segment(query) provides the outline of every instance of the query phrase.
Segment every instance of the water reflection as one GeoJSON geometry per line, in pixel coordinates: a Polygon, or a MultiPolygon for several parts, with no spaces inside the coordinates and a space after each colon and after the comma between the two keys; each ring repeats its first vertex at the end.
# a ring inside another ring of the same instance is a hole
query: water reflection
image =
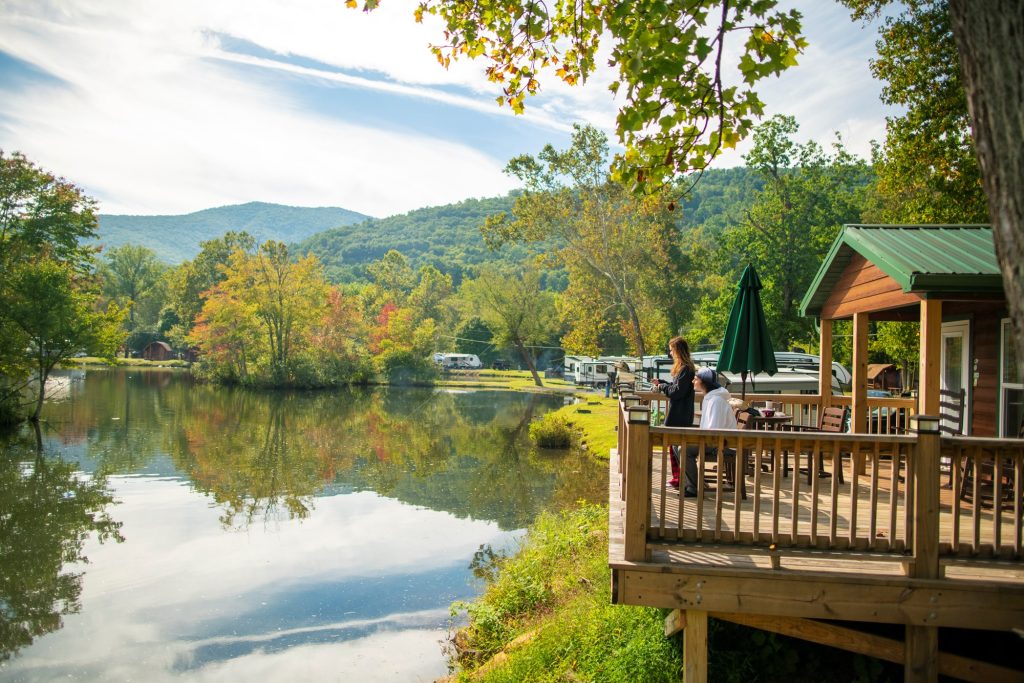
{"type": "Polygon", "coordinates": [[[600,497],[605,475],[584,456],[536,452],[527,439],[530,420],[561,403],[556,397],[506,392],[447,393],[423,389],[358,390],[316,394],[251,392],[194,384],[178,372],[93,372],[73,383],[68,399],[51,407],[46,416],[66,447],[77,440],[98,471],[108,474],[153,471],[155,455],[168,454],[175,472],[189,478],[197,489],[218,502],[225,526],[244,527],[251,523],[305,518],[316,505],[316,497],[351,490],[370,490],[405,502],[468,517],[494,519],[504,530],[525,526],[541,509],[600,497]]]}
{"type": "MultiPolygon", "coordinates": [[[[104,371],[68,374],[64,399],[47,407],[43,467],[28,467],[13,444],[6,451],[0,496],[3,506],[21,504],[33,478],[47,491],[19,516],[21,528],[5,528],[6,508],[0,508],[0,528],[18,538],[1,538],[3,549],[21,548],[24,561],[2,563],[4,589],[15,580],[53,584],[46,612],[18,656],[2,667],[5,680],[143,678],[150,680],[229,680],[257,676],[271,680],[417,680],[445,673],[441,646],[449,604],[477,592],[469,562],[481,545],[507,549],[540,510],[603,497],[606,474],[585,455],[537,452],[526,437],[531,419],[560,404],[559,398],[503,392],[451,393],[424,390],[360,390],[322,394],[258,393],[193,384],[184,373],[104,371]],[[67,541],[59,550],[34,547],[46,536],[31,525],[61,507],[78,510],[75,522],[51,531],[67,541]],[[124,544],[97,544],[94,537],[121,533],[124,544]],[[8,577],[8,567],[25,566],[24,576],[8,577]],[[78,460],[92,479],[76,473],[70,461],[78,460]],[[120,505],[102,512],[113,494],[120,505]],[[93,516],[90,527],[79,519],[87,512],[93,516]]],[[[13,642],[6,621],[0,642],[13,642]]]]}
{"type": "Polygon", "coordinates": [[[99,540],[121,540],[118,530],[120,525],[112,520],[105,508],[113,501],[101,478],[83,478],[72,463],[38,457],[34,435],[29,443],[15,440],[0,457],[0,661],[6,660],[41,636],[61,628],[64,617],[79,611],[82,586],[82,573],[68,568],[75,563],[86,561],[83,551],[84,540],[92,534],[99,540]]]}

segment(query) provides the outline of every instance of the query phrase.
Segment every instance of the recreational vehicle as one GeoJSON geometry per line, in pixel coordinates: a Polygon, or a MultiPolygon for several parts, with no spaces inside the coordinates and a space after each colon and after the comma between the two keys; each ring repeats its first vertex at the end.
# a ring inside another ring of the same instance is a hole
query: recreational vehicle
{"type": "Polygon", "coordinates": [[[434,362],[440,364],[444,370],[459,369],[481,369],[483,365],[478,356],[474,354],[456,353],[438,353],[433,356],[434,362]]]}
{"type": "MultiPolygon", "coordinates": [[[[819,371],[818,366],[818,358],[807,354],[776,352],[778,372],[773,375],[762,373],[747,376],[747,391],[762,394],[818,394],[819,371]]],[[[656,378],[668,381],[670,379],[672,362],[671,357],[664,356],[649,356],[644,358],[644,373],[649,380],[656,378]]],[[[720,382],[732,392],[739,391],[742,383],[741,374],[719,370],[720,382]]],[[[696,366],[717,367],[719,352],[693,352],[692,358],[696,366]]],[[[850,376],[848,371],[840,364],[833,363],[832,390],[834,394],[842,394],[843,385],[841,378],[850,376]]]]}

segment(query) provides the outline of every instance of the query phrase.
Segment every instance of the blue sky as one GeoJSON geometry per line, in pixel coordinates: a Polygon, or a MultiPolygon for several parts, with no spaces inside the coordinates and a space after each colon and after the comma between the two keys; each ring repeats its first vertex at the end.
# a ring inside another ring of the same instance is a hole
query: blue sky
{"type": "MultiPolygon", "coordinates": [[[[441,35],[437,23],[414,24],[411,1],[388,0],[372,15],[345,9],[342,0],[41,0],[4,0],[0,12],[0,149],[21,151],[48,170],[67,177],[99,200],[102,213],[171,214],[254,200],[304,206],[339,206],[380,217],[474,197],[502,195],[516,185],[501,169],[514,154],[535,153],[547,142],[565,146],[573,122],[593,123],[613,137],[615,103],[606,88],[614,75],[600,70],[583,88],[570,88],[549,76],[540,95],[529,100],[525,116],[515,116],[494,102],[498,92],[482,75],[483,63],[467,61],[442,70],[426,47],[441,35]]],[[[838,2],[788,1],[805,14],[805,33],[811,44],[798,67],[760,87],[768,112],[795,115],[803,138],[829,144],[838,130],[852,151],[867,157],[870,140],[883,138],[886,109],[878,100],[880,86],[870,75],[867,62],[874,54],[875,28],[853,23],[838,2]]],[[[723,166],[742,164],[743,146],[718,161],[723,166]]]]}

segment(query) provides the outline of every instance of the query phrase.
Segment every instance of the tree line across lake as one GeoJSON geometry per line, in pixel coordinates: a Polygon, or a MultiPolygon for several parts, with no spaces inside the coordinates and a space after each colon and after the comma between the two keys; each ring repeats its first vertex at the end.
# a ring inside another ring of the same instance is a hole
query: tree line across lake
{"type": "MultiPolygon", "coordinates": [[[[74,185],[39,168],[18,153],[0,157],[0,417],[7,421],[38,413],[44,379],[59,362],[82,352],[108,356],[163,339],[179,350],[198,350],[198,372],[215,381],[253,385],[312,387],[364,382],[379,377],[391,382],[432,380],[437,370],[430,359],[433,351],[471,351],[486,361],[503,354],[535,372],[561,353],[638,355],[660,352],[668,337],[683,333],[695,348],[718,348],[741,269],[752,263],[761,275],[766,316],[777,349],[817,347],[813,321],[799,316],[799,302],[843,223],[925,223],[986,222],[987,213],[962,89],[957,85],[952,34],[943,11],[923,7],[890,21],[872,68],[885,85],[882,99],[906,107],[906,115],[888,120],[887,139],[875,148],[870,162],[849,154],[838,135],[831,148],[799,141],[797,121],[777,115],[756,126],[745,168],[715,170],[654,189],[641,183],[626,187],[611,169],[606,135],[589,126],[576,126],[570,147],[513,158],[505,168],[524,188],[504,198],[476,200],[323,232],[297,245],[257,241],[245,232],[230,232],[205,242],[193,260],[167,267],[144,245],[97,250],[95,203],[74,185]],[[950,88],[931,88],[936,69],[946,74],[950,88]],[[927,51],[906,48],[915,41],[927,43],[927,51]]],[[[916,323],[877,323],[872,340],[874,360],[890,360],[909,368],[916,363],[916,323]]],[[[839,326],[835,335],[835,357],[849,358],[849,335],[839,326]]]]}

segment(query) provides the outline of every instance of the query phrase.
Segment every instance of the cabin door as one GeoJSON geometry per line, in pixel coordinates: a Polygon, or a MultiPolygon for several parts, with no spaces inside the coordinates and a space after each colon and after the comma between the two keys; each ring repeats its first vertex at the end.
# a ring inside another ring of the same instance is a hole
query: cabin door
{"type": "Polygon", "coordinates": [[[941,389],[954,392],[958,392],[962,389],[966,390],[963,416],[961,424],[961,433],[970,434],[969,425],[971,392],[970,387],[970,364],[969,355],[970,325],[969,321],[958,321],[943,324],[941,334],[942,338],[941,353],[941,389]]]}

